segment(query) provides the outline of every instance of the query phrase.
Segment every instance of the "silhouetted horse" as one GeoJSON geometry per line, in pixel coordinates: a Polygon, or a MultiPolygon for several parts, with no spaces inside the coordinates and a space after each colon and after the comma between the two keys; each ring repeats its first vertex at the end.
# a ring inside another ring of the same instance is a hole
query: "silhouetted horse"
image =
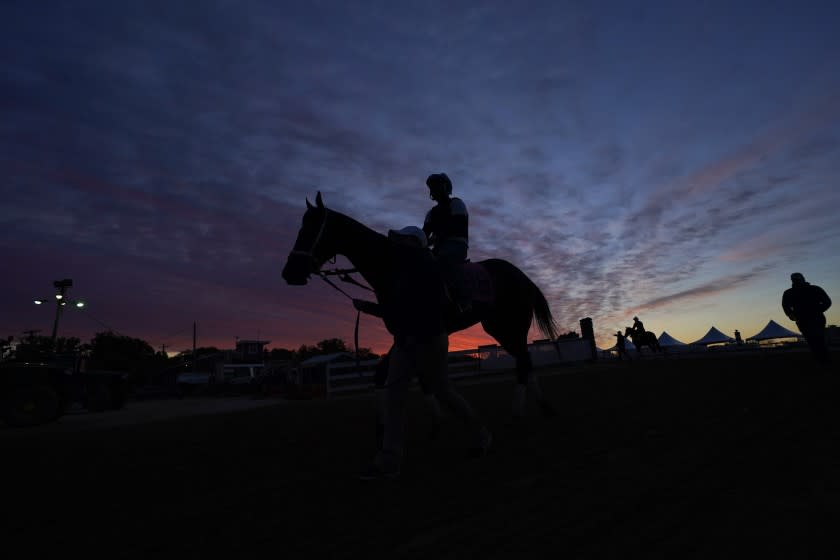
{"type": "MultiPolygon", "coordinates": [[[[519,269],[507,261],[500,259],[488,259],[469,265],[478,268],[490,284],[489,289],[494,295],[491,301],[474,300],[472,311],[463,317],[448,313],[447,329],[450,334],[467,328],[480,322],[484,330],[497,341],[516,361],[517,381],[512,412],[518,417],[524,414],[527,390],[531,391],[544,413],[551,414],[555,410],[541,393],[527,346],[528,332],[534,319],[544,335],[555,341],[557,328],[546,300],[539,288],[519,269]]],[[[379,299],[388,288],[389,262],[388,237],[343,214],[325,207],[318,191],[315,207],[306,199],[307,209],[303,215],[301,228],[281,275],[289,285],[305,285],[311,274],[318,274],[324,263],[338,255],[344,255],[365,279],[379,299]]]]}
{"type": "Polygon", "coordinates": [[[653,353],[662,351],[662,349],[655,334],[650,331],[644,331],[644,333],[639,333],[631,327],[626,327],[625,332],[625,337],[629,337],[636,348],[637,353],[641,355],[641,346],[647,346],[653,353]]]}

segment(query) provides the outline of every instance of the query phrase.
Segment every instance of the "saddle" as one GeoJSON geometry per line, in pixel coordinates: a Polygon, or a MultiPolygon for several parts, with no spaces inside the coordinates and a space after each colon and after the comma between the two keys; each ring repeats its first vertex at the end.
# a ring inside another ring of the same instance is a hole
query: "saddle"
{"type": "MultiPolygon", "coordinates": [[[[462,276],[464,294],[474,303],[480,303],[489,304],[494,302],[495,298],[495,292],[491,277],[487,271],[482,265],[468,261],[464,262],[462,276]]],[[[452,290],[444,276],[441,278],[445,288],[447,299],[454,306],[454,299],[452,296],[452,290]]]]}

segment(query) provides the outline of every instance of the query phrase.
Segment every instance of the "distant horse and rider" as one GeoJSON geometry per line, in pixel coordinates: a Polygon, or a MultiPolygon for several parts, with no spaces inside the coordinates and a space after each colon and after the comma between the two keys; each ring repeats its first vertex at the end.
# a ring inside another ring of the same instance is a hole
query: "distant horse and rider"
{"type": "MultiPolygon", "coordinates": [[[[532,394],[544,414],[554,415],[554,406],[542,394],[528,348],[528,333],[534,321],[546,338],[556,340],[558,330],[547,301],[539,287],[521,270],[506,260],[494,258],[464,264],[465,289],[469,290],[471,286],[481,288],[473,291],[471,305],[465,314],[454,301],[449,303],[446,325],[449,334],[468,328],[478,323],[515,359],[517,383],[514,390],[513,411],[514,417],[523,417],[528,391],[532,394]]],[[[379,300],[386,299],[393,270],[389,257],[389,238],[348,216],[325,206],[319,191],[313,206],[307,198],[301,227],[281,275],[289,285],[306,285],[311,275],[323,275],[322,266],[337,255],[346,257],[368,284],[379,300]]]]}
{"type": "Polygon", "coordinates": [[[663,351],[656,336],[653,332],[645,330],[642,322],[636,317],[634,317],[634,325],[626,327],[624,334],[625,337],[630,338],[638,354],[641,355],[641,349],[643,346],[647,347],[654,353],[663,351]]]}

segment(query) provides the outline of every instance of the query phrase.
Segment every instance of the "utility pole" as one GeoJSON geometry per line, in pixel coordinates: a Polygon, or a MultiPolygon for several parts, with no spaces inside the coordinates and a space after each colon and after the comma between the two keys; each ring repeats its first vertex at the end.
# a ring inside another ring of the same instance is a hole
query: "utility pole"
{"type": "MultiPolygon", "coordinates": [[[[69,277],[62,280],[56,280],[52,283],[58,291],[54,296],[56,303],[56,311],[51,336],[51,351],[55,352],[56,348],[57,336],[59,321],[64,308],[68,302],[66,295],[69,288],[73,286],[73,281],[69,277]]],[[[49,301],[49,298],[38,298],[33,300],[36,305],[40,305],[49,301]]],[[[72,301],[76,308],[83,308],[86,304],[82,301],[72,301]]]]}
{"type": "Polygon", "coordinates": [[[53,282],[54,287],[59,290],[55,297],[57,306],[56,309],[56,313],[51,338],[51,343],[54,351],[56,342],[58,325],[61,314],[66,303],[64,299],[67,289],[73,285],[72,279],[64,279],[62,280],[57,280],[53,282]]]}

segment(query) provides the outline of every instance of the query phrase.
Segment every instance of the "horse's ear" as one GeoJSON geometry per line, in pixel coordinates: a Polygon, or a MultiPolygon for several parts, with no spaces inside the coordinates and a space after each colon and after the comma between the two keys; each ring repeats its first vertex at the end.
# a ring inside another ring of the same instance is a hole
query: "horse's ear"
{"type": "Polygon", "coordinates": [[[312,210],[314,208],[310,202],[308,200],[308,196],[306,199],[307,210],[312,210]]]}
{"type": "Polygon", "coordinates": [[[318,191],[316,197],[316,204],[318,208],[323,208],[324,206],[322,200],[321,193],[322,192],[318,191]]]}

